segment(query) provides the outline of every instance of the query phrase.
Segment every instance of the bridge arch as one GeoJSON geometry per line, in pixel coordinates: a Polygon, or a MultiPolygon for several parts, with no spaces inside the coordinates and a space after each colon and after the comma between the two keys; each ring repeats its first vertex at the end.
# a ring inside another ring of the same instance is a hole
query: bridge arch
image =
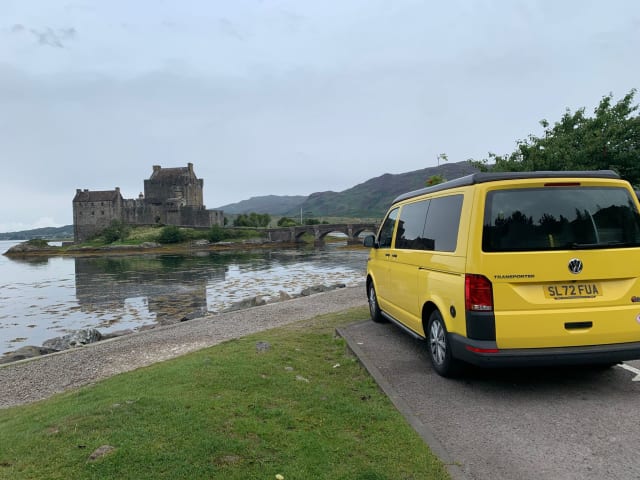
{"type": "Polygon", "coordinates": [[[348,243],[353,244],[362,243],[358,237],[362,232],[367,231],[375,233],[378,227],[375,223],[360,223],[356,224],[327,224],[307,225],[267,229],[268,238],[272,241],[291,242],[302,242],[301,237],[305,234],[313,235],[315,243],[323,243],[326,236],[333,232],[338,232],[346,235],[348,243]]]}

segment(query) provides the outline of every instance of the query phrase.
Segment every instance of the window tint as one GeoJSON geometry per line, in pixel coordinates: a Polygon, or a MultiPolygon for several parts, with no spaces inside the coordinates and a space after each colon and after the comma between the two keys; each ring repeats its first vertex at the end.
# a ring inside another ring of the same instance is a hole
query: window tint
{"type": "Polygon", "coordinates": [[[640,241],[640,217],[631,196],[626,189],[611,187],[549,187],[545,188],[502,190],[489,192],[486,199],[483,236],[483,250],[488,252],[501,251],[550,250],[577,248],[596,248],[632,246],[638,246],[640,241]]]}
{"type": "Polygon", "coordinates": [[[431,200],[428,212],[424,236],[432,240],[434,245],[433,250],[453,252],[456,248],[459,225],[463,200],[463,195],[452,195],[450,196],[436,198],[431,200]]]}
{"type": "Polygon", "coordinates": [[[398,212],[398,207],[389,213],[382,226],[379,232],[378,237],[379,248],[387,248],[391,246],[393,236],[393,232],[398,212]]]}
{"type": "Polygon", "coordinates": [[[425,200],[419,202],[408,204],[402,207],[396,235],[395,247],[402,249],[410,249],[433,250],[431,243],[431,248],[427,245],[426,240],[423,236],[429,201],[425,200]]]}
{"type": "Polygon", "coordinates": [[[446,251],[453,252],[456,248],[463,196],[458,194],[424,201],[412,203],[404,206],[401,211],[396,238],[396,248],[407,249],[446,251]]]}

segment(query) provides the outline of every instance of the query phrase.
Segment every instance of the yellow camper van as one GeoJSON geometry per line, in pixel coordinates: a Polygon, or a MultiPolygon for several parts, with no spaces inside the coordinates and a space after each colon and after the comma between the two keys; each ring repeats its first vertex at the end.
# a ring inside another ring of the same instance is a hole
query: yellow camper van
{"type": "Polygon", "coordinates": [[[611,364],[640,357],[640,217],[637,200],[633,188],[613,171],[587,171],[583,172],[534,172],[478,173],[399,196],[393,202],[376,236],[365,237],[365,246],[371,247],[367,267],[366,288],[372,320],[377,322],[392,321],[411,334],[426,340],[434,369],[442,376],[455,375],[466,362],[481,366],[511,366],[565,364],[611,364]]]}

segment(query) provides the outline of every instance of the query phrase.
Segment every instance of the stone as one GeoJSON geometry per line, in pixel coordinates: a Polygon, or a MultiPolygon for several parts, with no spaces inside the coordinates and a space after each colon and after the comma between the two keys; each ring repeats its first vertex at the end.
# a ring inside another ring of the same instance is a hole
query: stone
{"type": "Polygon", "coordinates": [[[301,291],[299,295],[304,297],[305,296],[313,295],[314,294],[321,293],[341,288],[345,288],[347,284],[341,283],[337,283],[329,286],[325,285],[318,285],[306,288],[301,291]]]}
{"type": "Polygon", "coordinates": [[[56,352],[56,350],[49,348],[34,346],[24,346],[12,352],[10,352],[0,358],[0,364],[13,362],[26,359],[40,356],[56,352]]]}
{"type": "Polygon", "coordinates": [[[256,295],[255,297],[251,297],[237,302],[234,302],[231,306],[224,310],[226,312],[234,311],[253,307],[266,305],[266,299],[261,295],[256,295]]]}
{"type": "Polygon", "coordinates": [[[307,296],[328,291],[330,289],[326,286],[324,285],[318,285],[316,286],[308,287],[302,290],[300,293],[301,296],[307,296]]]}
{"type": "Polygon", "coordinates": [[[89,456],[89,461],[92,462],[97,460],[109,454],[114,451],[115,451],[115,447],[108,445],[103,445],[99,447],[89,456]]]}
{"type": "Polygon", "coordinates": [[[292,298],[290,294],[283,290],[280,290],[279,295],[279,300],[282,301],[290,300],[292,298]]]}
{"type": "Polygon", "coordinates": [[[206,308],[200,308],[202,309],[195,310],[181,317],[179,321],[182,322],[191,320],[204,317],[208,314],[208,310],[204,309],[206,308]]]}
{"type": "Polygon", "coordinates": [[[271,346],[268,342],[265,342],[261,341],[256,343],[256,350],[258,353],[262,353],[267,351],[270,350],[271,346]]]}
{"type": "Polygon", "coordinates": [[[88,329],[81,329],[61,337],[57,337],[47,340],[43,343],[43,347],[55,350],[60,351],[79,346],[97,342],[101,340],[102,336],[98,330],[94,328],[90,328],[88,329]]]}
{"type": "Polygon", "coordinates": [[[129,335],[135,333],[135,331],[131,329],[125,329],[123,330],[119,330],[103,334],[102,335],[102,340],[105,340],[122,336],[129,335]]]}

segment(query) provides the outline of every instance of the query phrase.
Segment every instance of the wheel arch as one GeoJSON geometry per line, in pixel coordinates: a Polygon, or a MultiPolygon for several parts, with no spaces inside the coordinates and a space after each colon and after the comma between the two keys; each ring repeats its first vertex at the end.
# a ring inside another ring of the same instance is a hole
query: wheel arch
{"type": "Polygon", "coordinates": [[[423,304],[422,310],[422,324],[424,336],[426,339],[428,329],[428,325],[429,319],[432,313],[437,310],[440,311],[437,305],[432,301],[428,301],[423,304]]]}
{"type": "Polygon", "coordinates": [[[422,309],[422,314],[421,316],[423,329],[426,337],[427,327],[428,329],[428,324],[431,314],[435,311],[439,311],[448,333],[454,331],[455,324],[454,319],[452,319],[448,307],[441,307],[437,302],[431,299],[424,302],[422,309]]]}
{"type": "Polygon", "coordinates": [[[365,286],[367,294],[368,295],[369,288],[371,284],[375,284],[375,282],[371,274],[367,274],[365,286]]]}

